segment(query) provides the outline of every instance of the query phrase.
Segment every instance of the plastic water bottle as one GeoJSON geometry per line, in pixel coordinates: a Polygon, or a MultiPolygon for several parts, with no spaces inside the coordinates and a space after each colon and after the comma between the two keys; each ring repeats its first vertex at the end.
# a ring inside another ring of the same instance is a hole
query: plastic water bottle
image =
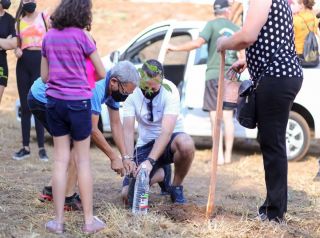
{"type": "Polygon", "coordinates": [[[136,180],[134,188],[134,193],[132,209],[132,213],[134,214],[143,215],[147,214],[148,209],[149,191],[149,177],[147,169],[145,164],[143,164],[136,178],[136,180]]]}

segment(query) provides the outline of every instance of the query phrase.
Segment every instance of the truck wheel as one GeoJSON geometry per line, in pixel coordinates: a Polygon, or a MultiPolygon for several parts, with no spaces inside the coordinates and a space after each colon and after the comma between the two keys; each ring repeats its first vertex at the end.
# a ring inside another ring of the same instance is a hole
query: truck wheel
{"type": "Polygon", "coordinates": [[[287,124],[286,135],[286,141],[287,153],[288,161],[298,161],[304,158],[304,157],[308,151],[310,144],[311,137],[310,134],[310,129],[305,119],[299,114],[295,112],[291,111],[289,115],[288,126],[287,124]]]}

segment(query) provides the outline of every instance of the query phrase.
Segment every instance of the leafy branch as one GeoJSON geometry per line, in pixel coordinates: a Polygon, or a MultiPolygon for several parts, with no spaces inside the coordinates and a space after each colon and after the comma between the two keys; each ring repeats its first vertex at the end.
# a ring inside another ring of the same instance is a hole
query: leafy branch
{"type": "MultiPolygon", "coordinates": [[[[153,92],[152,89],[148,86],[147,82],[150,80],[154,80],[156,82],[161,84],[167,91],[172,92],[172,91],[171,87],[167,84],[165,82],[164,84],[162,79],[152,78],[147,75],[145,71],[141,68],[139,68],[138,71],[140,75],[141,78],[139,87],[147,92],[146,93],[150,94],[153,92]]],[[[149,64],[150,63],[145,62],[144,63],[148,68],[151,71],[157,74],[158,75],[162,75],[162,72],[157,66],[149,64]]]]}

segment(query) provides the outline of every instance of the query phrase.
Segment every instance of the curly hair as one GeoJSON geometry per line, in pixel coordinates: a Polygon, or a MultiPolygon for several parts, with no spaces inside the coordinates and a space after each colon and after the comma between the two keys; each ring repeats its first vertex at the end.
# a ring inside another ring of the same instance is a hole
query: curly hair
{"type": "Polygon", "coordinates": [[[92,0],[61,0],[61,2],[50,17],[52,21],[52,27],[57,29],[62,30],[67,27],[75,27],[83,29],[91,30],[92,16],[92,11],[91,13],[92,5],[92,0]]]}
{"type": "Polygon", "coordinates": [[[313,6],[315,5],[315,1],[313,0],[299,0],[298,2],[301,4],[303,4],[305,8],[312,10],[313,6]]]}

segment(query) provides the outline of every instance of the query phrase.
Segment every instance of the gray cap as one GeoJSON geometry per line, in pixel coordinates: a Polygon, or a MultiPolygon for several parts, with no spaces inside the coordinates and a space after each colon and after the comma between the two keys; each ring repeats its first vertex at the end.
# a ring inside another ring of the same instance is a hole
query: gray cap
{"type": "Polygon", "coordinates": [[[229,1],[227,0],[215,0],[213,7],[213,9],[216,13],[216,11],[220,11],[224,9],[229,7],[230,5],[229,6],[229,1]]]}
{"type": "Polygon", "coordinates": [[[140,80],[140,76],[137,70],[133,64],[131,62],[127,61],[120,61],[111,68],[111,77],[115,77],[122,83],[132,83],[137,86],[139,85],[140,80]]]}

